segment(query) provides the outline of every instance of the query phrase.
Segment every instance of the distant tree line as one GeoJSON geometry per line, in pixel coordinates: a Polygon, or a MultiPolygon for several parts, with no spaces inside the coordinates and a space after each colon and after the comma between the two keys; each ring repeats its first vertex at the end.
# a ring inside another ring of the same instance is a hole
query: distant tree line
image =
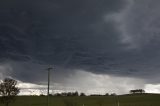
{"type": "MultiPolygon", "coordinates": [[[[102,94],[94,94],[86,95],[86,94],[82,92],[83,93],[78,93],[78,91],[74,91],[76,92],[65,92],[53,94],[50,94],[50,96],[115,96],[118,94],[114,93],[112,93],[108,94],[110,93],[102,94]]],[[[129,93],[132,94],[141,94],[145,93],[145,90],[141,89],[137,89],[133,90],[130,90],[129,93]]],[[[44,96],[42,93],[40,96],[44,96]]]]}
{"type": "Polygon", "coordinates": [[[79,96],[79,94],[76,90],[76,92],[69,92],[57,93],[52,96],[79,96]]]}
{"type": "MultiPolygon", "coordinates": [[[[93,94],[87,95],[84,93],[83,92],[79,93],[77,92],[79,91],[74,91],[76,92],[65,92],[53,94],[50,94],[50,96],[116,96],[118,94],[114,93],[110,93],[112,94],[107,93],[103,95],[104,94],[93,94]]],[[[40,96],[46,96],[42,94],[41,94],[40,96]]]]}
{"type": "Polygon", "coordinates": [[[130,94],[140,94],[145,93],[145,90],[141,89],[136,89],[134,90],[130,90],[130,94]]]}

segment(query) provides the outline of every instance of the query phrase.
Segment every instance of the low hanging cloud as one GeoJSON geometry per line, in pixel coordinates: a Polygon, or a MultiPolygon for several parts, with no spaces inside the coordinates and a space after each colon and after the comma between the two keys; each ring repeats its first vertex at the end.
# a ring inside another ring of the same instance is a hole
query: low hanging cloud
{"type": "Polygon", "coordinates": [[[108,75],[98,74],[99,75],[88,72],[84,72],[86,71],[78,70],[80,71],[75,71],[77,72],[69,76],[66,80],[63,85],[66,86],[71,87],[73,91],[75,88],[75,90],[78,89],[78,91],[84,92],[88,94],[100,94],[111,93],[115,93],[122,94],[127,93],[132,89],[144,88],[145,81],[142,79],[138,79],[127,77],[120,77],[108,75]]]}
{"type": "MultiPolygon", "coordinates": [[[[149,84],[143,79],[138,78],[122,77],[113,76],[109,75],[99,74],[98,75],[93,73],[84,71],[82,70],[78,70],[71,74],[60,83],[51,82],[50,91],[51,94],[54,94],[64,92],[73,92],[77,91],[80,93],[82,92],[88,95],[93,94],[101,94],[103,95],[107,93],[112,94],[110,93],[123,94],[128,94],[130,90],[137,89],[143,89],[147,92],[145,93],[160,93],[160,85],[158,84],[149,84]]],[[[20,95],[38,95],[42,94],[46,95],[47,93],[47,85],[39,84],[39,85],[31,83],[23,82],[19,82],[17,86],[21,89],[21,91],[20,95]]],[[[54,77],[53,75],[50,77],[54,77]]]]}
{"type": "Polygon", "coordinates": [[[116,0],[102,0],[101,2],[97,0],[83,0],[79,1],[71,0],[52,0],[48,1],[44,0],[36,0],[32,1],[16,0],[11,2],[7,1],[0,1],[0,12],[1,15],[0,20],[0,77],[10,76],[24,82],[31,82],[39,84],[44,84],[47,78],[46,69],[49,65],[54,65],[54,71],[51,73],[56,76],[52,80],[56,83],[61,83],[65,84],[64,81],[71,75],[81,70],[97,75],[105,75],[121,77],[129,77],[133,78],[144,79],[148,84],[153,83],[158,83],[160,79],[159,78],[160,73],[159,42],[160,39],[159,34],[159,25],[158,21],[160,17],[159,12],[159,6],[160,2],[157,0],[116,0]]]}
{"type": "MultiPolygon", "coordinates": [[[[145,81],[142,79],[133,78],[125,77],[119,77],[107,75],[99,74],[94,74],[90,72],[87,72],[82,70],[78,70],[68,76],[63,82],[59,83],[52,82],[51,85],[50,89],[50,93],[55,94],[55,93],[64,92],[73,92],[77,91],[80,92],[78,93],[83,92],[88,95],[93,94],[101,94],[112,93],[121,94],[125,94],[129,93],[130,90],[135,89],[139,89],[139,88],[143,89],[145,86],[145,81]]],[[[46,90],[47,86],[43,85],[38,85],[30,83],[21,82],[17,85],[22,91],[20,95],[24,95],[29,94],[34,95],[34,94],[38,95],[42,94],[46,94],[47,92],[46,90]]],[[[53,77],[55,76],[50,76],[53,77]]],[[[146,88],[148,88],[147,86],[146,88]]]]}

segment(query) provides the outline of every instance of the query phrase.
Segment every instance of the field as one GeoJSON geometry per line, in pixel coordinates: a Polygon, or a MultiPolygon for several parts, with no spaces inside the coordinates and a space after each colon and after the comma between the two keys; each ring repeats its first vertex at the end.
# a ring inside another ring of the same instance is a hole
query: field
{"type": "MultiPolygon", "coordinates": [[[[118,106],[117,103],[118,100],[119,102],[119,106],[160,106],[160,95],[152,94],[140,94],[138,95],[130,95],[112,96],[95,96],[77,97],[57,97],[51,96],[50,99],[50,106],[118,106]]],[[[47,97],[43,96],[18,96],[20,97],[16,97],[16,101],[13,103],[8,106],[47,106],[47,97]]],[[[0,104],[0,106],[5,106],[1,104],[0,104]]]]}

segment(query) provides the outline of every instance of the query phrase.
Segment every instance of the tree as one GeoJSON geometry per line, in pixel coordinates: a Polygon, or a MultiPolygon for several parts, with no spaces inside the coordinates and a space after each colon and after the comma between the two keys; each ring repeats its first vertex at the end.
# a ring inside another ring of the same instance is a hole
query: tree
{"type": "Polygon", "coordinates": [[[86,96],[85,93],[81,92],[83,93],[80,93],[80,96],[86,96]]]}
{"type": "Polygon", "coordinates": [[[13,79],[9,78],[5,78],[0,84],[0,90],[1,100],[0,101],[4,104],[6,105],[4,106],[8,106],[9,104],[10,103],[14,101],[15,100],[15,96],[20,92],[20,90],[17,86],[16,88],[17,82],[17,81],[13,79]]]}
{"type": "Polygon", "coordinates": [[[134,90],[130,90],[130,93],[133,94],[140,94],[145,93],[145,90],[141,89],[138,89],[134,90]]]}
{"type": "Polygon", "coordinates": [[[109,96],[109,93],[107,93],[103,96],[109,96]]]}
{"type": "Polygon", "coordinates": [[[116,96],[118,94],[114,93],[111,93],[110,96],[116,96]]]}
{"type": "Polygon", "coordinates": [[[79,96],[79,94],[77,90],[75,93],[74,91],[72,95],[75,96],[79,96]]]}

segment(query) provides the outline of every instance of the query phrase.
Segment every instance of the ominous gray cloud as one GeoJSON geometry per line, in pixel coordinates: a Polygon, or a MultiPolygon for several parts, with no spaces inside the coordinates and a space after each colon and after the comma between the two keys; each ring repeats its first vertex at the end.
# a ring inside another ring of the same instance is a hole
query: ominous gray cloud
{"type": "Polygon", "coordinates": [[[43,82],[45,78],[45,75],[43,71],[47,65],[54,65],[56,70],[54,73],[56,81],[64,81],[66,77],[71,74],[73,70],[78,70],[80,69],[98,74],[109,74],[121,76],[127,76],[143,78],[147,79],[152,78],[151,82],[158,82],[159,78],[158,78],[160,66],[159,49],[159,23],[158,21],[160,17],[159,12],[160,7],[158,5],[160,2],[157,0],[152,1],[152,0],[100,0],[47,0],[17,0],[11,1],[7,0],[5,1],[0,1],[0,57],[1,63],[11,67],[11,71],[9,75],[23,81],[34,82],[43,82]]]}

